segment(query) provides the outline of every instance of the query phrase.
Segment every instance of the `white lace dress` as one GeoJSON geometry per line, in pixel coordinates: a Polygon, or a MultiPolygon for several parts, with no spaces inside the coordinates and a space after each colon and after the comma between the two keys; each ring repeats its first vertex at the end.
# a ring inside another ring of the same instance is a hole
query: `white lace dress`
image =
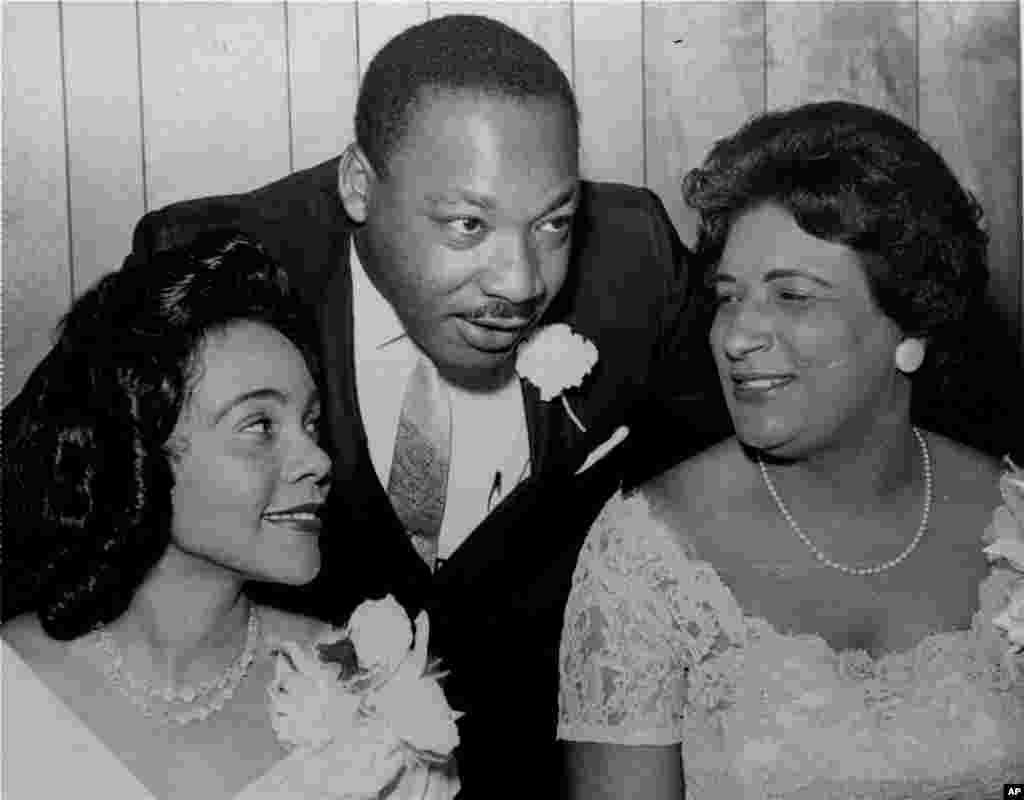
{"type": "Polygon", "coordinates": [[[969,630],[930,635],[911,650],[874,659],[862,651],[835,652],[821,637],[781,634],[763,619],[747,616],[710,564],[689,558],[674,535],[652,516],[643,493],[612,497],[594,524],[579,557],[565,614],[560,657],[559,739],[654,746],[681,743],[687,796],[698,800],[784,798],[788,800],[952,800],[1001,799],[1003,783],[1024,780],[1024,657],[1009,657],[1005,640],[989,622],[1015,573],[994,569],[981,587],[981,606],[969,630]]]}

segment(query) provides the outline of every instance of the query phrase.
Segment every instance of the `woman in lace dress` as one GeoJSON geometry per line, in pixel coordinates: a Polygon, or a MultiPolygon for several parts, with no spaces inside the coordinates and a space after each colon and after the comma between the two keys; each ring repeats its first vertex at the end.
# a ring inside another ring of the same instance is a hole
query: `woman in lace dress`
{"type": "Polygon", "coordinates": [[[987,278],[986,237],[979,225],[980,211],[937,153],[906,125],[879,111],[848,103],[820,103],[760,116],[717,145],[685,182],[686,201],[701,214],[698,247],[717,301],[710,339],[736,435],[605,506],[579,555],[562,634],[559,738],[566,740],[574,796],[589,798],[801,798],[972,798],[1001,796],[1002,782],[1024,778],[1024,664],[994,622],[1016,577],[1006,569],[989,570],[980,539],[999,501],[999,463],[934,429],[936,398],[962,400],[954,383],[968,322],[978,313],[987,278]]]}
{"type": "Polygon", "coordinates": [[[47,797],[55,783],[71,790],[84,779],[105,792],[139,783],[118,772],[123,767],[156,798],[230,798],[286,755],[272,729],[266,689],[274,668],[267,644],[275,637],[307,641],[323,627],[311,620],[252,606],[241,589],[249,578],[300,585],[311,580],[320,569],[319,514],[328,487],[330,460],[320,446],[315,327],[287,287],[284,273],[256,244],[232,233],[215,233],[186,248],[161,253],[143,268],[112,273],[82,295],[63,322],[55,347],[5,414],[3,586],[16,597],[29,597],[32,610],[6,623],[0,634],[28,669],[18,672],[26,686],[34,674],[55,698],[53,719],[42,691],[32,720],[11,730],[14,738],[34,737],[44,743],[30,764],[11,764],[11,797],[47,797]],[[48,755],[62,759],[58,769],[47,768],[48,755]]]}

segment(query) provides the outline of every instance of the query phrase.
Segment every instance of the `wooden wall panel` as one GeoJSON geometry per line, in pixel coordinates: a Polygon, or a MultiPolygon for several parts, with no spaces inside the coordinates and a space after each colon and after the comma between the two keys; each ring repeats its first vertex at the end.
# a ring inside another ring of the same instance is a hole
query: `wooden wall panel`
{"type": "Polygon", "coordinates": [[[73,289],[77,295],[94,283],[100,276],[119,267],[129,250],[132,227],[145,211],[142,164],[136,7],[131,4],[67,4],[63,5],[71,233],[73,289]]]}
{"type": "Polygon", "coordinates": [[[285,50],[285,7],[280,3],[180,3],[162,4],[140,3],[142,70],[148,202],[150,209],[198,195],[225,193],[253,188],[287,173],[290,165],[285,50]]]}
{"type": "Polygon", "coordinates": [[[20,390],[28,374],[49,349],[54,326],[67,307],[70,296],[69,243],[59,6],[55,3],[5,3],[3,9],[3,227],[2,398],[5,403],[20,390]]]}
{"type": "Polygon", "coordinates": [[[999,312],[1021,337],[1022,300],[1021,283],[1021,171],[1019,6],[1012,2],[932,2],[920,3],[920,123],[922,131],[940,150],[963,182],[976,194],[986,213],[990,232],[991,293],[999,312]]]}
{"type": "Polygon", "coordinates": [[[425,0],[404,0],[398,3],[387,0],[360,0],[357,4],[357,14],[359,43],[359,70],[361,75],[373,57],[382,46],[402,30],[424,21],[428,18],[428,8],[425,0]]]}
{"type": "Polygon", "coordinates": [[[682,205],[681,176],[703,158],[711,145],[761,109],[836,96],[879,105],[920,126],[986,207],[992,238],[993,296],[1007,322],[1024,337],[1021,255],[1020,13],[1013,0],[913,0],[801,2],[786,0],[579,0],[575,2],[491,2],[258,0],[231,3],[7,3],[4,7],[4,155],[3,306],[5,393],[15,390],[50,343],[50,331],[71,297],[121,260],[134,222],[144,210],[192,196],[248,189],[335,155],[350,141],[358,76],[383,42],[410,25],[447,12],[479,12],[505,20],[547,47],[574,83],[583,114],[582,165],[585,176],[647,185],[660,194],[685,240],[692,242],[694,221],[682,205]]]}
{"type": "Polygon", "coordinates": [[[293,169],[304,169],[336,155],[354,138],[353,118],[359,81],[359,48],[355,3],[334,3],[302,2],[288,4],[288,19],[293,169]]]}
{"type": "Polygon", "coordinates": [[[480,14],[499,20],[520,31],[545,48],[571,81],[574,73],[573,64],[573,41],[572,22],[573,6],[566,2],[529,3],[458,0],[458,2],[429,2],[431,18],[451,14],[480,14]]]}
{"type": "Polygon", "coordinates": [[[769,0],[766,5],[766,33],[768,60],[766,67],[766,109],[772,109],[812,101],[838,99],[867,104],[887,111],[912,124],[916,123],[917,77],[916,8],[913,2],[881,2],[861,3],[839,2],[798,2],[769,0]]]}
{"type": "Polygon", "coordinates": [[[679,183],[687,170],[700,163],[715,140],[735,130],[739,125],[764,106],[764,6],[762,2],[694,2],[644,5],[644,32],[646,119],[646,185],[659,194],[685,242],[693,243],[696,217],[683,204],[679,183]]]}
{"type": "Polygon", "coordinates": [[[643,8],[639,3],[606,2],[577,3],[573,9],[575,89],[581,114],[581,169],[583,177],[642,185],[644,181],[645,147],[644,137],[643,8]]]}

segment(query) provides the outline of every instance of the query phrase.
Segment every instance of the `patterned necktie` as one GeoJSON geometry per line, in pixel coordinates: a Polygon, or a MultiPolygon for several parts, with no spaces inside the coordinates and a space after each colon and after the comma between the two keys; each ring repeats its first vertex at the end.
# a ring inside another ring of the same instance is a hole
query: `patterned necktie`
{"type": "Polygon", "coordinates": [[[451,413],[449,393],[432,363],[422,356],[411,373],[406,389],[397,430],[394,452],[388,485],[388,494],[395,511],[410,537],[413,545],[428,566],[433,570],[436,564],[439,534],[443,517],[450,459],[451,413]]]}

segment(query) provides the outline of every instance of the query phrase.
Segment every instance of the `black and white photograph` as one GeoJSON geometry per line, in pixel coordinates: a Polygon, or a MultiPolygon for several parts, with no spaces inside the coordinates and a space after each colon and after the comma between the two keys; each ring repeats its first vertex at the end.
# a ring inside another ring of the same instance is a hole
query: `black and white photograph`
{"type": "Polygon", "coordinates": [[[21,800],[93,795],[117,800],[1002,800],[1024,785],[1024,323],[1021,19],[1019,0],[5,0],[2,5],[2,368],[0,372],[0,797],[21,800]]]}

